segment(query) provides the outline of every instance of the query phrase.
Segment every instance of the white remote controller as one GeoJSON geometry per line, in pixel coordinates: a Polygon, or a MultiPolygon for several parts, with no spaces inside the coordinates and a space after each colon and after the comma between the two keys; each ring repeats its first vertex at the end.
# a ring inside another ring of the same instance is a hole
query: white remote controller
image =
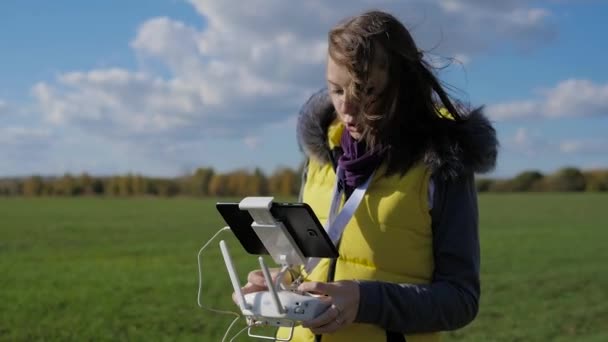
{"type": "Polygon", "coordinates": [[[314,253],[304,254],[297,242],[281,221],[276,219],[271,210],[273,203],[273,197],[246,197],[238,205],[239,209],[248,211],[253,221],[250,226],[263,244],[268,253],[276,263],[282,266],[281,271],[276,275],[277,279],[273,279],[262,257],[258,258],[268,290],[245,294],[243,292],[233,263],[224,240],[220,241],[220,247],[233,287],[236,301],[247,321],[248,335],[252,337],[278,341],[290,341],[293,336],[295,326],[315,318],[329,308],[332,302],[314,294],[297,292],[285,289],[281,286],[285,272],[288,268],[307,264],[307,258],[322,256],[314,253]],[[252,328],[263,326],[289,327],[288,337],[270,336],[257,335],[252,332],[252,328]]]}
{"type": "Polygon", "coordinates": [[[296,322],[296,324],[313,319],[326,310],[330,305],[329,301],[324,301],[312,295],[302,294],[289,291],[279,291],[277,294],[283,310],[279,312],[273,300],[273,294],[270,290],[246,294],[244,297],[247,304],[251,305],[250,309],[243,310],[244,315],[251,316],[258,321],[263,321],[270,325],[277,325],[281,326],[286,325],[281,320],[287,320],[296,322]]]}
{"type": "Polygon", "coordinates": [[[282,326],[292,327],[304,321],[310,320],[316,317],[327,309],[330,305],[329,301],[323,301],[317,295],[304,293],[299,293],[286,290],[277,291],[274,285],[269,271],[261,256],[259,259],[260,265],[268,286],[269,290],[243,294],[240,285],[235,268],[224,240],[220,242],[220,247],[236,296],[237,302],[243,314],[247,317],[263,325],[282,326]]]}

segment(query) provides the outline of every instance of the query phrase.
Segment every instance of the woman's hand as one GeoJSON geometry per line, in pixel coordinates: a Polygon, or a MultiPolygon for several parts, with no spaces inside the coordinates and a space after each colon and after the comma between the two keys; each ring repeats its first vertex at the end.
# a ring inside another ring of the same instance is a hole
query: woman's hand
{"type": "Polygon", "coordinates": [[[332,304],[327,310],[315,318],[309,321],[303,322],[302,326],[309,329],[316,334],[332,333],[345,326],[353,323],[358,312],[360,291],[358,282],[352,281],[339,281],[330,283],[318,282],[304,282],[298,288],[299,291],[308,292],[324,295],[330,297],[332,304]]]}
{"type": "MultiPolygon", "coordinates": [[[[250,272],[247,279],[247,284],[241,288],[243,295],[254,292],[267,291],[268,287],[262,271],[258,269],[250,272]]],[[[270,269],[270,275],[274,283],[279,274],[280,270],[275,268],[276,269],[270,269]]],[[[289,273],[290,272],[286,272],[283,279],[283,283],[287,283],[291,277],[289,273]]],[[[236,293],[232,293],[232,298],[235,303],[237,303],[236,297],[236,293]]]]}

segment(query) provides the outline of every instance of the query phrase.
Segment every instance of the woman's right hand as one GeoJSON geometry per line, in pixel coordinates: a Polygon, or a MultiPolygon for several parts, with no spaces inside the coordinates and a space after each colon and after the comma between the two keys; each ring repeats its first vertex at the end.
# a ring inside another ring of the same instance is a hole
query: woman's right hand
{"type": "MultiPolygon", "coordinates": [[[[243,295],[250,293],[262,291],[267,291],[268,289],[262,270],[257,270],[249,272],[247,279],[247,284],[241,288],[243,295]]],[[[274,283],[279,273],[280,269],[271,269],[270,272],[271,277],[274,283]]],[[[238,303],[236,299],[236,295],[234,292],[232,296],[234,302],[238,303]]],[[[285,273],[285,278],[290,278],[289,272],[285,273]]],[[[285,281],[290,279],[284,279],[285,281]]]]}
{"type": "MultiPolygon", "coordinates": [[[[263,270],[258,270],[260,269],[249,272],[247,279],[247,284],[241,288],[244,295],[249,293],[268,290],[267,284],[262,271],[263,270]]],[[[274,281],[278,272],[274,270],[271,271],[271,276],[274,281]]]]}

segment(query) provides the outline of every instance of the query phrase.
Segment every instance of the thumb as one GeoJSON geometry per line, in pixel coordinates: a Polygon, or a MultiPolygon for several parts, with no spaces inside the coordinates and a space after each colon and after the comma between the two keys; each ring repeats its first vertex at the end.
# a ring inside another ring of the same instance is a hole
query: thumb
{"type": "Polygon", "coordinates": [[[262,285],[260,285],[248,282],[246,285],[241,288],[243,294],[247,294],[249,293],[263,291],[268,290],[268,288],[266,286],[262,285]]]}
{"type": "Polygon", "coordinates": [[[321,282],[305,282],[301,284],[300,284],[298,288],[299,291],[304,292],[308,292],[325,295],[330,295],[332,291],[332,288],[327,283],[321,282]]]}

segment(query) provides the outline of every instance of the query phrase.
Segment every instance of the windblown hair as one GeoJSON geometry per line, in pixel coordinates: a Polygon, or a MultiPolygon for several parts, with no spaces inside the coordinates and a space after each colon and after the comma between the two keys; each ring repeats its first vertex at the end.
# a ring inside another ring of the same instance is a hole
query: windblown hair
{"type": "Polygon", "coordinates": [[[434,68],[423,59],[423,53],[419,51],[412,37],[404,25],[392,15],[379,11],[370,11],[341,22],[329,31],[328,48],[329,56],[338,64],[344,66],[348,71],[352,81],[346,90],[346,94],[360,103],[358,118],[363,127],[362,137],[370,148],[381,146],[386,148],[388,168],[386,173],[406,172],[411,166],[425,157],[425,153],[439,146],[449,146],[450,129],[467,120],[464,107],[451,99],[434,73],[434,68]],[[365,87],[373,64],[387,71],[388,79],[385,89],[373,95],[368,94],[365,87]],[[446,118],[438,113],[442,107],[450,113],[451,118],[446,118]]]}

